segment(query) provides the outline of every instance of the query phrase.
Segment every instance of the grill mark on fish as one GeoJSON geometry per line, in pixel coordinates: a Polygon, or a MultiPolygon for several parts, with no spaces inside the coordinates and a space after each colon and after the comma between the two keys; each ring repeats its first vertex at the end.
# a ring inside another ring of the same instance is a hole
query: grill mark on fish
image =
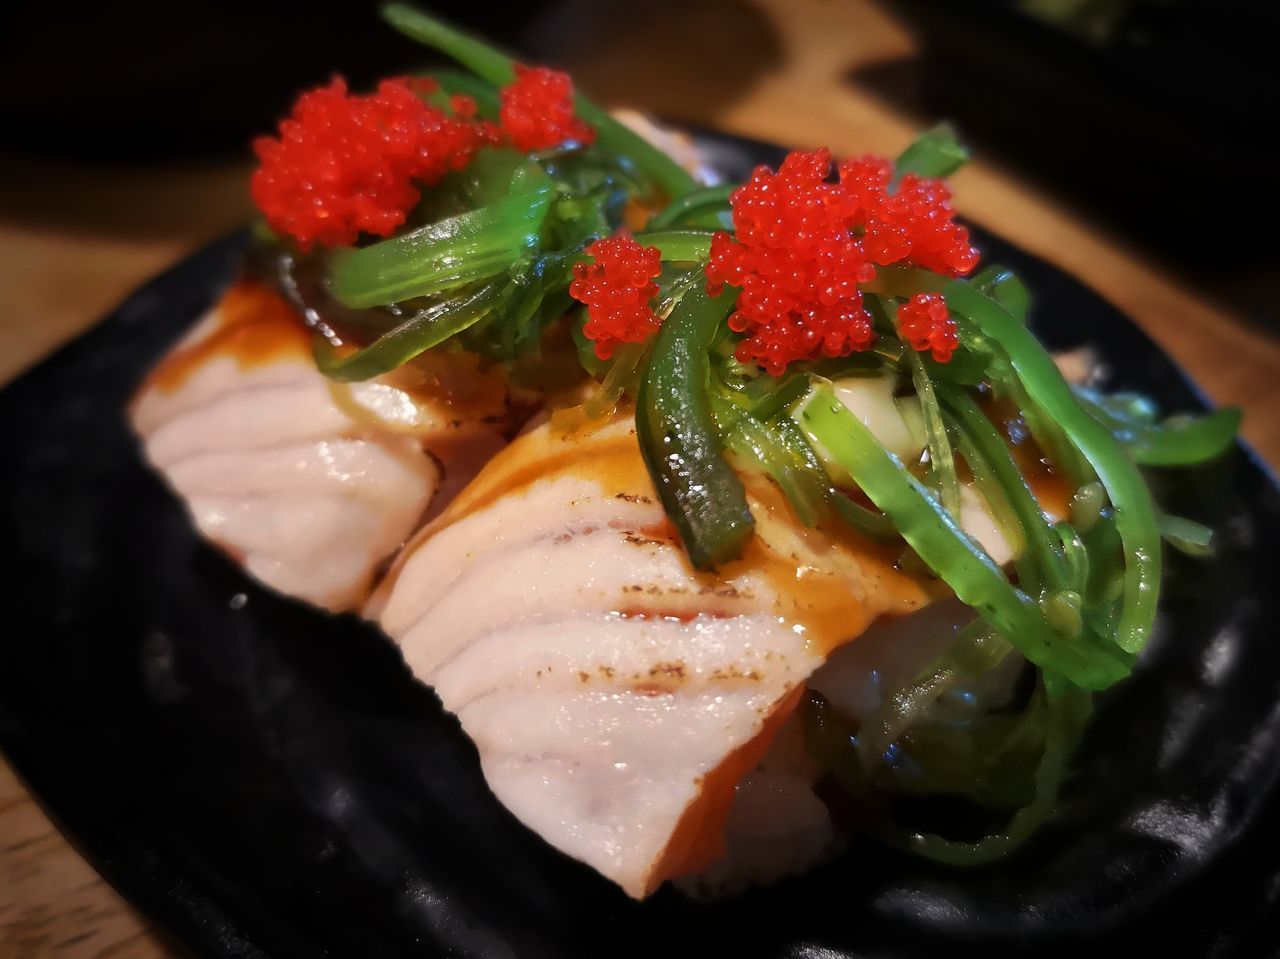
{"type": "MultiPolygon", "coordinates": [[[[623,529],[617,530],[594,519],[584,520],[553,531],[543,527],[534,527],[529,534],[518,539],[492,544],[481,550],[468,553],[468,562],[466,568],[461,570],[438,591],[437,596],[416,614],[414,618],[403,626],[399,631],[401,635],[409,635],[435,610],[438,604],[453,590],[468,582],[476,576],[483,574],[483,568],[492,562],[507,563],[517,553],[525,552],[540,545],[565,546],[580,537],[594,535],[601,532],[620,532],[624,536],[629,535],[626,529],[630,524],[623,524],[623,529]]],[[[437,668],[444,668],[449,661],[442,661],[437,668]]],[[[429,540],[418,547],[426,548],[429,540]]]]}

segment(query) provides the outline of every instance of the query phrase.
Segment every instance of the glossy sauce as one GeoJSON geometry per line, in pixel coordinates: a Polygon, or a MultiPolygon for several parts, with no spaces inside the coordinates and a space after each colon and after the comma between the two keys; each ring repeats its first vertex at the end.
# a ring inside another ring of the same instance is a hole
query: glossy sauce
{"type": "Polygon", "coordinates": [[[508,386],[504,370],[500,365],[468,352],[427,351],[409,363],[377,379],[402,390],[418,400],[445,407],[456,421],[495,421],[508,418],[508,386]]]}
{"type": "Polygon", "coordinates": [[[1070,519],[1072,498],[1075,490],[1063,477],[1047,468],[1040,472],[1025,474],[1028,485],[1041,509],[1052,522],[1070,519]]]}
{"type": "Polygon", "coordinates": [[[522,493],[539,480],[567,476],[590,479],[616,497],[640,497],[656,502],[656,496],[641,457],[634,430],[613,430],[607,436],[595,431],[584,431],[566,436],[554,435],[544,427],[518,438],[492,458],[483,470],[450,505],[442,515],[437,530],[492,505],[506,496],[522,493]]]}
{"type": "MultiPolygon", "coordinates": [[[[221,357],[233,360],[243,371],[286,360],[313,365],[312,332],[291,302],[268,285],[245,278],[231,287],[215,308],[213,330],[195,342],[178,347],[155,368],[144,386],[169,393],[181,388],[196,371],[221,357]]],[[[510,417],[507,382],[502,367],[469,353],[428,351],[412,362],[372,381],[402,393],[407,401],[418,406],[447,409],[452,426],[473,422],[506,422],[510,417]]],[[[333,382],[329,383],[335,403],[354,420],[395,432],[414,432],[394,422],[382,422],[375,411],[361,403],[358,392],[362,385],[333,382]]]]}
{"type": "Polygon", "coordinates": [[[1054,522],[1070,518],[1070,505],[1075,489],[1050,463],[1046,454],[1031,436],[1019,409],[1008,399],[997,400],[988,398],[980,406],[1005,440],[1015,463],[1044,513],[1054,522]]]}
{"type": "Polygon", "coordinates": [[[427,353],[408,364],[368,381],[353,383],[326,381],[334,404],[353,420],[386,432],[431,435],[439,442],[448,438],[440,436],[443,417],[445,427],[456,430],[465,425],[485,423],[505,429],[509,424],[520,420],[520,412],[508,402],[507,384],[500,367],[489,365],[471,353],[452,353],[437,355],[427,353]]]}
{"type": "Polygon", "coordinates": [[[200,368],[217,357],[227,356],[246,369],[288,358],[311,357],[310,332],[291,304],[280,295],[261,283],[243,279],[230,288],[216,307],[216,327],[210,334],[169,354],[150,374],[146,386],[165,392],[176,391],[200,368]]]}
{"type": "Polygon", "coordinates": [[[898,553],[864,538],[837,520],[817,529],[807,529],[798,521],[784,495],[766,478],[748,478],[748,501],[756,521],[756,534],[748,544],[741,559],[725,567],[722,573],[728,577],[754,572],[762,573],[773,588],[778,615],[791,629],[803,635],[809,648],[824,658],[841,645],[861,634],[877,617],[903,615],[926,605],[938,587],[893,568],[898,553]]]}

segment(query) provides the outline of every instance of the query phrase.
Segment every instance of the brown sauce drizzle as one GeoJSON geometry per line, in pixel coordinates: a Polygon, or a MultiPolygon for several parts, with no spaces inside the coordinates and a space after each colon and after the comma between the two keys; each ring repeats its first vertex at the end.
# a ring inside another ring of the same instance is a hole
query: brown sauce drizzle
{"type": "Polygon", "coordinates": [[[216,307],[216,328],[208,335],[196,342],[180,347],[165,358],[150,375],[146,384],[163,392],[173,392],[179,388],[203,365],[216,357],[227,356],[246,369],[291,357],[310,357],[310,332],[291,304],[276,292],[256,281],[242,280],[231,287],[216,307]]]}
{"type": "Polygon", "coordinates": [[[1047,468],[1039,472],[1025,474],[1028,485],[1043,512],[1053,521],[1069,519],[1071,514],[1071,503],[1074,491],[1070,484],[1060,475],[1047,468]]]}
{"type": "Polygon", "coordinates": [[[439,529],[487,507],[506,496],[524,492],[538,480],[562,476],[573,476],[594,480],[615,496],[656,499],[633,431],[613,430],[606,436],[596,431],[585,431],[567,436],[553,436],[545,426],[516,439],[493,457],[481,472],[459,495],[442,514],[439,529]]]}
{"type": "Polygon", "coordinates": [[[744,477],[757,530],[740,559],[720,570],[722,576],[733,577],[754,572],[762,574],[775,593],[775,607],[781,619],[794,630],[802,633],[809,648],[825,658],[836,648],[861,634],[878,616],[907,614],[927,604],[939,588],[925,580],[908,575],[894,567],[899,551],[869,541],[836,519],[812,531],[801,524],[780,490],[764,477],[744,477]]]}
{"type": "Polygon", "coordinates": [[[509,403],[508,385],[502,366],[468,352],[438,352],[429,350],[408,363],[377,379],[402,390],[418,401],[445,407],[455,424],[478,422],[503,423],[514,417],[527,415],[514,410],[509,403]]]}
{"type": "Polygon", "coordinates": [[[979,405],[1005,440],[1015,463],[1043,511],[1055,520],[1067,519],[1070,515],[1070,504],[1075,490],[1049,461],[1046,453],[1030,435],[1020,410],[1010,399],[987,397],[979,405]]]}
{"type": "Polygon", "coordinates": [[[643,230],[651,218],[660,211],[663,207],[643,202],[636,198],[630,198],[623,209],[623,222],[626,229],[632,231],[638,231],[643,230]]]}
{"type": "MultiPolygon", "coordinates": [[[[231,358],[244,370],[288,359],[313,364],[312,331],[292,303],[273,288],[254,279],[242,279],[230,288],[215,308],[214,328],[203,338],[174,350],[152,372],[144,387],[171,393],[181,387],[199,368],[219,357],[231,358]]],[[[504,428],[512,421],[528,414],[510,405],[506,377],[502,366],[470,353],[428,351],[409,363],[377,379],[400,390],[418,402],[448,409],[452,427],[484,421],[504,428]]],[[[377,418],[350,398],[353,385],[334,382],[335,399],[349,414],[376,427],[377,418]]]]}

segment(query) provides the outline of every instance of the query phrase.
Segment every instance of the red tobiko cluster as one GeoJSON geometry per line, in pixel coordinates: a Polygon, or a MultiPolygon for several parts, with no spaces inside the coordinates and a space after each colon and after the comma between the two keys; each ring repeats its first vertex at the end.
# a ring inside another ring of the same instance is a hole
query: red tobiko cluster
{"type": "Polygon", "coordinates": [[[720,232],[713,239],[707,273],[713,294],[728,283],[741,289],[729,326],[746,335],[735,352],[741,362],[755,362],[776,376],[793,360],[844,355],[868,347],[874,338],[871,319],[863,306],[858,284],[874,279],[875,271],[860,245],[850,234],[853,210],[847,192],[838,184],[826,181],[831,166],[829,151],[791,152],[776,173],[760,166],[731,199],[736,238],[720,232]]]}
{"type": "Polygon", "coordinates": [[[625,232],[597,240],[585,249],[594,262],[575,264],[569,291],[572,297],[587,306],[587,319],[583,328],[584,335],[595,343],[595,354],[602,360],[609,360],[620,344],[643,342],[657,330],[661,322],[652,308],[651,301],[658,291],[658,285],[653,280],[661,273],[661,256],[658,248],[642,246],[625,232]]]}
{"type": "Polygon", "coordinates": [[[571,141],[588,146],[594,141],[595,131],[575,115],[571,79],[567,74],[546,68],[516,64],[515,81],[501,90],[500,120],[502,129],[513,145],[523,151],[546,149],[571,141]]]}
{"type": "Polygon", "coordinates": [[[508,142],[522,150],[540,149],[570,141],[586,145],[594,140],[594,131],[574,114],[571,80],[565,73],[516,65],[516,80],[501,91],[501,126],[476,118],[476,103],[468,96],[452,96],[449,112],[422,99],[438,87],[432,80],[397,78],[383,81],[374,94],[352,96],[341,78],[300,96],[290,117],[280,123],[278,137],[261,137],[253,145],[261,164],[250,182],[254,200],[274,231],[292,236],[304,251],[316,246],[353,245],[361,233],[388,237],[402,224],[419,199],[419,186],[431,186],[447,173],[464,167],[482,146],[508,142]]]}
{"type": "Polygon", "coordinates": [[[352,245],[361,232],[387,237],[402,223],[419,198],[418,184],[432,185],[448,172],[465,166],[480,146],[497,138],[492,125],[474,122],[475,105],[467,98],[454,98],[454,116],[425,102],[418,94],[432,89],[428,80],[386,79],[372,95],[350,95],[342,78],[300,96],[290,117],[279,124],[279,138],[261,137],[253,145],[261,163],[250,184],[254,200],[274,230],[293,236],[301,247],[352,245]]]}
{"type": "Polygon", "coordinates": [[[897,318],[900,335],[919,352],[931,351],[933,358],[940,363],[948,362],[959,343],[955,324],[941,294],[920,293],[915,295],[899,307],[897,318]]]}
{"type": "Polygon", "coordinates": [[[885,159],[866,158],[841,162],[838,181],[830,182],[831,158],[828,150],[791,152],[776,172],[760,166],[730,200],[736,234],[718,233],[713,239],[707,273],[712,294],[728,284],[741,289],[729,326],[745,335],[734,354],[743,362],[754,362],[777,376],[793,361],[846,355],[869,347],[875,340],[872,320],[863,304],[860,286],[874,279],[876,266],[902,263],[959,276],[976,266],[978,255],[970,246],[966,229],[954,223],[949,191],[938,181],[905,176],[896,192],[890,193],[891,166],[885,159]]]}

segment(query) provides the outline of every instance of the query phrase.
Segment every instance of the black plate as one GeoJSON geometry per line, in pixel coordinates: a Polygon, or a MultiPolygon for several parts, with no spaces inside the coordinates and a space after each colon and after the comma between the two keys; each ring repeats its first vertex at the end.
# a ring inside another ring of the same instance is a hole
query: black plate
{"type": "MultiPolygon", "coordinates": [[[[4,638],[0,646],[0,744],[46,807],[96,866],[148,915],[206,956],[724,956],[931,956],[961,944],[982,945],[988,956],[1133,951],[1137,955],[1257,955],[1280,939],[1280,709],[1280,596],[1270,556],[1280,538],[1280,495],[1261,465],[1240,449],[1208,468],[1156,480],[1167,508],[1213,523],[1221,532],[1220,554],[1210,563],[1171,558],[1158,634],[1134,680],[1103,696],[1060,817],[1013,860],[972,873],[925,865],[864,843],[817,872],[723,905],[694,905],[668,889],[641,905],[521,827],[488,793],[469,742],[430,691],[414,682],[391,643],[354,619],[328,617],[263,591],[195,536],[180,506],[142,462],[122,411],[142,375],[233,277],[243,236],[221,241],[150,283],[93,331],[5,390],[0,409],[9,456],[0,477],[0,533],[19,565],[3,578],[4,638]]],[[[988,258],[1016,267],[1035,294],[1035,326],[1053,347],[1093,344],[1114,372],[1113,386],[1146,390],[1171,409],[1199,407],[1199,397],[1166,357],[1122,315],[1069,277],[991,236],[979,236],[988,258]]],[[[759,148],[719,144],[727,165],[772,158],[759,148]]]]}

